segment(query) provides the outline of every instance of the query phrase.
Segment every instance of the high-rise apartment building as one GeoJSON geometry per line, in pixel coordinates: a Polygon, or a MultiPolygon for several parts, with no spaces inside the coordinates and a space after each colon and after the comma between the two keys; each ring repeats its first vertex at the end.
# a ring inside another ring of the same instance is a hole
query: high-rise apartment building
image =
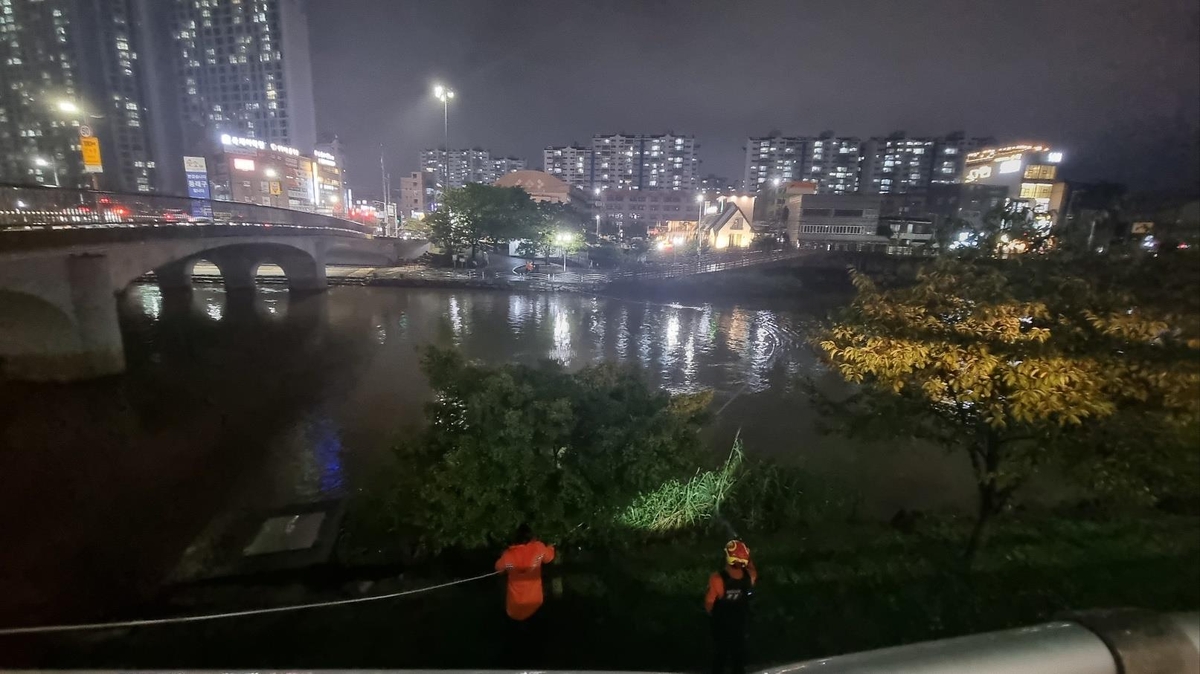
{"type": "Polygon", "coordinates": [[[430,174],[431,180],[436,189],[440,191],[444,182],[448,180],[449,188],[459,188],[470,183],[492,184],[502,175],[519,170],[524,170],[527,166],[526,160],[513,157],[493,157],[488,150],[480,148],[449,150],[440,148],[423,150],[421,154],[421,167],[423,172],[430,174]]]}
{"type": "Polygon", "coordinates": [[[856,192],[859,187],[859,162],[861,154],[861,140],[851,137],[835,137],[829,132],[817,137],[785,137],[777,136],[750,138],[748,142],[743,184],[745,191],[757,191],[799,180],[816,182],[818,193],[842,194],[856,192]]]}
{"type": "Polygon", "coordinates": [[[156,165],[145,98],[144,53],[140,60],[135,5],[145,0],[0,0],[0,139],[0,180],[77,187],[96,185],[109,189],[144,192],[154,190],[156,165]],[[86,175],[79,146],[84,126],[100,141],[102,172],[86,175]]]}
{"type": "Polygon", "coordinates": [[[988,138],[966,138],[961,132],[937,138],[907,138],[901,131],[884,138],[872,138],[864,144],[860,183],[862,192],[873,194],[907,194],[925,192],[931,184],[955,183],[961,179],[964,158],[968,153],[994,142],[988,138]]]}
{"type": "Polygon", "coordinates": [[[597,189],[685,190],[696,189],[698,161],[695,154],[696,146],[694,137],[667,133],[654,135],[636,135],[618,134],[593,136],[591,149],[578,146],[547,147],[543,153],[543,165],[546,172],[563,180],[574,187],[590,191],[597,189]]]}
{"type": "Polygon", "coordinates": [[[184,152],[194,152],[212,143],[223,134],[251,138],[311,152],[316,142],[315,122],[306,1],[302,0],[173,0],[172,32],[175,38],[178,92],[184,127],[184,152]]]}
{"type": "Polygon", "coordinates": [[[561,179],[573,187],[586,190],[592,188],[594,154],[591,148],[576,146],[564,146],[560,147],[548,147],[543,152],[543,167],[545,172],[561,179]]]}
{"type": "Polygon", "coordinates": [[[654,135],[597,135],[593,137],[593,175],[592,186],[603,189],[614,188],[625,188],[651,190],[691,190],[696,188],[698,161],[695,154],[696,146],[694,137],[667,133],[654,135]]]}

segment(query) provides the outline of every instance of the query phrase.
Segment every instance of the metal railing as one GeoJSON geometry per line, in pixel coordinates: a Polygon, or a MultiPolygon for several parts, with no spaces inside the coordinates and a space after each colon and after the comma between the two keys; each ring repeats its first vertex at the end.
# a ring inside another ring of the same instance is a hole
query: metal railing
{"type": "Polygon", "coordinates": [[[151,194],[136,194],[42,187],[0,185],[0,233],[44,231],[181,227],[186,228],[276,227],[286,230],[319,230],[325,233],[364,236],[372,235],[375,227],[325,214],[244,203],[151,194]]]}
{"type": "Polygon", "coordinates": [[[738,253],[722,253],[705,255],[696,259],[657,263],[643,263],[636,265],[627,265],[609,275],[611,280],[656,279],[674,278],[688,275],[709,273],[753,266],[805,256],[809,252],[796,250],[776,250],[772,251],[754,251],[738,253]]]}

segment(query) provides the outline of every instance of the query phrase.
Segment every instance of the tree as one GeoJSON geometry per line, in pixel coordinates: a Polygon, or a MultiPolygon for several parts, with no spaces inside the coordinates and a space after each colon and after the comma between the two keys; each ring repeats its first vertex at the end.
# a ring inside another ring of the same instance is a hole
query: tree
{"type": "Polygon", "coordinates": [[[531,258],[541,257],[546,259],[557,250],[566,249],[569,253],[577,250],[582,246],[585,240],[581,223],[587,220],[573,205],[548,202],[538,203],[536,217],[529,219],[518,250],[519,255],[531,258]],[[564,240],[559,237],[564,234],[570,234],[569,238],[564,240]]]}
{"type": "Polygon", "coordinates": [[[481,246],[498,244],[513,239],[524,238],[540,220],[540,209],[523,189],[515,187],[499,187],[472,183],[460,188],[447,190],[444,205],[428,217],[431,241],[452,254],[469,246],[473,259],[481,246]]]}
{"type": "Polygon", "coordinates": [[[427,428],[396,449],[407,469],[397,477],[397,490],[412,497],[403,504],[429,548],[492,545],[504,539],[524,520],[552,541],[575,531],[601,537],[614,526],[618,515],[641,493],[648,492],[694,468],[700,429],[712,393],[672,397],[648,386],[634,371],[607,365],[593,366],[571,374],[558,363],[488,367],[468,363],[454,350],[431,348],[423,354],[422,365],[436,396],[426,407],[427,428]]]}
{"type": "Polygon", "coordinates": [[[837,408],[839,420],[860,431],[910,434],[968,454],[973,468],[978,495],[977,521],[966,548],[970,559],[981,544],[987,522],[1005,508],[1014,493],[1038,468],[1053,463],[1099,487],[1159,496],[1171,491],[1155,480],[1172,471],[1193,479],[1199,475],[1194,442],[1200,416],[1200,283],[1196,283],[1197,260],[1076,258],[1041,254],[1008,261],[941,258],[918,274],[915,284],[883,289],[862,274],[852,274],[858,297],[821,333],[819,348],[845,379],[861,385],[857,393],[837,408]],[[1138,440],[1162,435],[1154,450],[1160,469],[1146,470],[1138,440]],[[1105,438],[1103,433],[1121,433],[1121,437],[1105,438]]]}

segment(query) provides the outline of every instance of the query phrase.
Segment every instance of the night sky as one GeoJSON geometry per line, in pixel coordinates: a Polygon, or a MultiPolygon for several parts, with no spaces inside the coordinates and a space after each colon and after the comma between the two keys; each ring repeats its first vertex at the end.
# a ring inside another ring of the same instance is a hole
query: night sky
{"type": "Polygon", "coordinates": [[[774,131],[811,136],[826,130],[865,137],[903,129],[911,135],[938,135],[956,130],[1008,140],[1044,140],[1067,150],[1067,179],[1124,181],[1135,188],[1197,191],[1200,179],[1200,1],[1187,0],[525,0],[309,0],[318,132],[338,135],[346,143],[351,184],[361,194],[379,194],[379,143],[396,187],[402,174],[417,170],[420,149],[442,144],[442,108],[430,93],[435,82],[450,84],[458,94],[450,109],[451,146],[478,146],[528,159],[531,168],[539,168],[544,146],[589,142],[592,133],[689,133],[698,137],[701,174],[714,173],[741,181],[745,137],[774,131]]]}

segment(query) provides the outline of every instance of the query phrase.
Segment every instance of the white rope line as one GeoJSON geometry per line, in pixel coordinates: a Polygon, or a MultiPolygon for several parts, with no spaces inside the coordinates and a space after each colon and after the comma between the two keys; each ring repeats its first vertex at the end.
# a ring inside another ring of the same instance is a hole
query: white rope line
{"type": "Polygon", "coordinates": [[[205,621],[253,615],[265,614],[376,601],[421,593],[495,576],[498,572],[490,572],[485,574],[421,588],[374,596],[258,609],[157,619],[146,619],[99,623],[12,628],[0,629],[0,636],[8,635],[65,632],[124,628],[205,621]]]}

